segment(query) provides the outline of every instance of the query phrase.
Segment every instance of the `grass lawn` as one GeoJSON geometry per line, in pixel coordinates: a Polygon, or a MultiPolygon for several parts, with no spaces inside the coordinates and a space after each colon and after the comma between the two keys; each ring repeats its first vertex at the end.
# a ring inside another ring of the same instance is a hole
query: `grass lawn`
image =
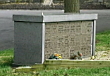
{"type": "MultiPolygon", "coordinates": [[[[26,73],[15,73],[13,69],[12,70],[11,65],[13,61],[13,51],[14,53],[13,49],[8,49],[10,50],[0,51],[0,76],[110,76],[110,67],[101,68],[99,69],[100,68],[92,69],[83,69],[79,68],[71,69],[64,69],[54,70],[46,71],[46,70],[38,72],[26,73]]],[[[106,51],[110,50],[110,31],[104,31],[106,32],[99,33],[97,34],[96,39],[96,51],[106,51]]]]}
{"type": "Polygon", "coordinates": [[[109,31],[105,31],[101,33],[98,33],[96,36],[96,51],[110,51],[110,29],[109,31]]]}

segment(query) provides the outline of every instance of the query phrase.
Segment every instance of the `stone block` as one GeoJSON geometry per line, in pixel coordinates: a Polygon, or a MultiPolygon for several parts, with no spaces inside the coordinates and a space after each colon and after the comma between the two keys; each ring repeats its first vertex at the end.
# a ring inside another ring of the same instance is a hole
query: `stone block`
{"type": "Polygon", "coordinates": [[[84,57],[88,57],[94,55],[95,47],[95,40],[96,24],[97,14],[69,14],[55,15],[56,14],[52,15],[14,15],[13,18],[15,23],[14,26],[14,36],[15,42],[14,40],[15,48],[14,63],[20,65],[29,65],[37,63],[42,63],[47,59],[53,54],[55,53],[59,53],[62,55],[63,59],[69,59],[71,54],[72,55],[75,51],[75,53],[79,51],[80,52],[82,52],[83,56],[84,57]]]}

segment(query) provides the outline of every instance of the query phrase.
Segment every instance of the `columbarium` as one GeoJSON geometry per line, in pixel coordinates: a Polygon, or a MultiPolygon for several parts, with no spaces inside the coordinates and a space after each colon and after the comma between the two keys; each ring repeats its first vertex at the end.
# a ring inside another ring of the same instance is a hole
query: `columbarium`
{"type": "Polygon", "coordinates": [[[37,64],[41,64],[52,55],[52,54],[57,53],[61,54],[63,60],[64,59],[70,59],[70,56],[74,53],[81,52],[84,58],[85,57],[89,57],[94,55],[95,53],[95,42],[96,24],[97,14],[55,14],[51,15],[47,14],[44,14],[40,15],[13,15],[14,25],[14,52],[14,64],[21,65],[28,65],[37,64]]]}

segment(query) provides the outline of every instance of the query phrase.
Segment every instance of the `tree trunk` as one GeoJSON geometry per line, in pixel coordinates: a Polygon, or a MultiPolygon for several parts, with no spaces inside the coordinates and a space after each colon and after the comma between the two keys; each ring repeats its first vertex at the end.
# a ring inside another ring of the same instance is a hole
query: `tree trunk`
{"type": "Polygon", "coordinates": [[[97,4],[99,1],[97,0],[97,4]]]}
{"type": "Polygon", "coordinates": [[[45,0],[40,0],[40,3],[43,3],[44,1],[45,0]]]}
{"type": "Polygon", "coordinates": [[[105,1],[106,0],[103,0],[103,6],[105,2],[105,1]]]}
{"type": "Polygon", "coordinates": [[[80,13],[80,7],[79,0],[64,0],[64,12],[67,13],[80,13]]]}

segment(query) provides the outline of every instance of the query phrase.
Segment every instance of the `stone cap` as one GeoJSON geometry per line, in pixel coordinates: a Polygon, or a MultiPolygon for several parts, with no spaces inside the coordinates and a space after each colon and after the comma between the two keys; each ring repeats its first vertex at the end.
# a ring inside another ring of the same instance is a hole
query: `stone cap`
{"type": "Polygon", "coordinates": [[[98,19],[98,14],[61,14],[57,15],[59,14],[54,15],[56,14],[51,15],[47,15],[41,14],[43,15],[13,15],[13,20],[19,22],[57,22],[70,21],[76,21],[89,20],[94,20],[98,19]]]}

